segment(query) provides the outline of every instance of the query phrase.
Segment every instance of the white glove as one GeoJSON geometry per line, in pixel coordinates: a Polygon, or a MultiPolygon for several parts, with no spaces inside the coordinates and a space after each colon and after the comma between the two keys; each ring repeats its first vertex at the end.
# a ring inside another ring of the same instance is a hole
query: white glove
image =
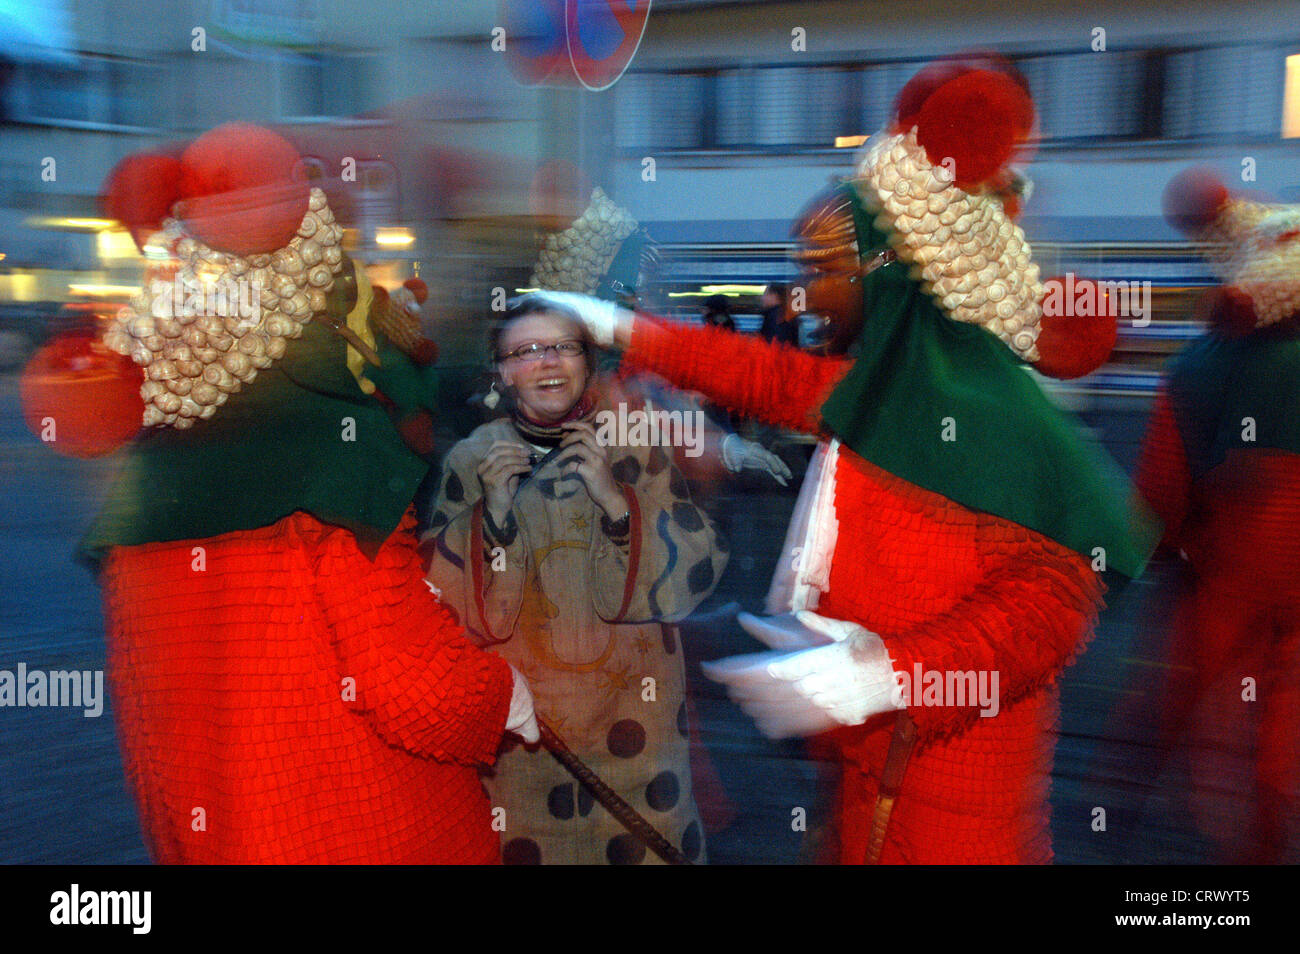
{"type": "Polygon", "coordinates": [[[513,690],[505,726],[505,730],[518,736],[526,743],[532,744],[539,741],[540,733],[535,713],[533,698],[526,680],[520,671],[510,665],[513,676],[513,690]]]}
{"type": "Polygon", "coordinates": [[[530,294],[557,309],[571,313],[582,323],[597,345],[607,348],[614,343],[616,330],[620,325],[632,321],[633,313],[614,303],[581,294],[553,291],[541,291],[530,294]]]}
{"type": "Polygon", "coordinates": [[[873,715],[905,708],[900,687],[881,637],[854,623],[822,617],[809,611],[799,611],[791,624],[789,617],[774,617],[764,620],[744,614],[737,619],[743,627],[764,642],[785,648],[802,642],[810,647],[791,652],[770,652],[739,656],[704,664],[706,676],[727,686],[729,695],[769,738],[811,735],[840,726],[861,724],[873,715]]]}
{"type": "Polygon", "coordinates": [[[782,486],[786,486],[792,475],[791,471],[782,459],[756,442],[747,440],[735,434],[729,434],[723,440],[721,447],[724,464],[729,471],[737,473],[744,469],[753,469],[765,471],[782,486]]]}

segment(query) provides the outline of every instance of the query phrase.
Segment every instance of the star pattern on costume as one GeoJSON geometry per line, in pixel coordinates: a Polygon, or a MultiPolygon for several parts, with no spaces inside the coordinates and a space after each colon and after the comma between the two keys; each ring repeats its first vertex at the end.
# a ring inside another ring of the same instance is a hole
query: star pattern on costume
{"type": "Polygon", "coordinates": [[[581,513],[571,518],[570,522],[575,530],[584,533],[588,530],[590,524],[586,516],[581,513]]]}
{"type": "Polygon", "coordinates": [[[640,655],[644,658],[651,651],[652,642],[648,637],[642,636],[638,636],[633,640],[633,644],[640,655]]]}
{"type": "Polygon", "coordinates": [[[629,671],[626,667],[618,669],[606,669],[600,673],[606,683],[605,690],[611,695],[619,691],[626,691],[631,687],[628,680],[629,671]]]}

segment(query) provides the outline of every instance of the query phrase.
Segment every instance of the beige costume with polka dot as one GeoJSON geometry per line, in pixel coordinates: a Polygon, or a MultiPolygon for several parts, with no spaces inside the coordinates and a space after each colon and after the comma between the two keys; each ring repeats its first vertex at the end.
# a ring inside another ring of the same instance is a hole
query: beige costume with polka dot
{"type": "MultiPolygon", "coordinates": [[[[582,480],[560,473],[564,452],[530,444],[507,417],[482,426],[452,449],[446,460],[436,510],[422,549],[430,563],[429,578],[475,639],[499,653],[528,677],[539,715],[549,721],[576,754],[692,861],[704,859],[703,832],[692,794],[683,654],[673,623],[689,614],[713,589],[726,564],[725,545],[704,512],[691,501],[685,480],[675,467],[667,433],[636,442],[650,446],[609,445],[610,465],[629,502],[629,531],[624,541],[610,538],[582,480]],[[539,463],[517,489],[512,514],[498,537],[486,524],[477,467],[495,441],[516,442],[538,454],[539,463]]],[[[532,751],[510,742],[484,781],[495,808],[504,808],[502,843],[505,863],[593,864],[654,862],[659,859],[630,834],[544,749],[532,751]]],[[[593,417],[610,407],[598,404],[593,417]]]]}

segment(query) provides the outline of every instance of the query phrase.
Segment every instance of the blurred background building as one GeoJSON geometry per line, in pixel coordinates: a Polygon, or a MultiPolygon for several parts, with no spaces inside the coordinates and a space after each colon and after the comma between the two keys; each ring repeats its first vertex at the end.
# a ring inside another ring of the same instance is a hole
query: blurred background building
{"type": "MultiPolygon", "coordinates": [[[[127,154],[187,141],[228,120],[269,124],[296,142],[308,173],[332,180],[354,159],[356,179],[338,183],[347,248],[383,282],[418,274],[432,287],[425,320],[448,362],[480,363],[493,290],[525,287],[544,231],[567,225],[599,185],[659,242],[659,273],[644,293],[654,307],[688,318],[708,294],[729,293],[740,330],[756,330],[761,285],[796,278],[787,258],[792,220],[818,189],[851,171],[857,144],[886,123],[895,94],[915,71],[936,56],[984,48],[1013,59],[1030,82],[1040,114],[1042,141],[1026,170],[1036,186],[1022,221],[1045,276],[1072,271],[1092,278],[1152,282],[1154,318],[1145,328],[1124,321],[1112,364],[1063,391],[1122,463],[1131,464],[1162,360],[1198,332],[1190,306],[1209,278],[1196,252],[1160,218],[1160,193],[1173,174],[1191,164],[1213,165],[1227,181],[1278,200],[1300,202],[1300,24],[1293,1],[1151,3],[1147,0],[897,3],[880,0],[656,0],[629,71],[608,89],[592,92],[557,76],[533,86],[528,75],[554,48],[558,0],[0,0],[0,436],[6,548],[0,551],[0,645],[37,668],[102,666],[103,630],[97,588],[70,556],[115,463],[57,460],[21,424],[15,371],[57,322],[123,303],[142,281],[141,261],[127,234],[105,218],[98,197],[108,172],[127,154]]],[[[133,861],[144,858],[109,722],[7,711],[0,766],[0,860],[133,861]]],[[[1087,784],[1115,753],[1108,706],[1137,671],[1164,663],[1141,649],[1140,586],[1112,604],[1099,638],[1065,685],[1056,797],[1063,819],[1096,803],[1087,784]]],[[[748,600],[776,557],[791,499],[749,495],[737,507],[731,598],[748,600]]],[[[1204,860],[1172,815],[1156,821],[1144,846],[1115,846],[1073,835],[1057,838],[1061,860],[1204,860]]],[[[782,840],[755,826],[719,847],[717,858],[791,860],[782,840]]],[[[788,835],[789,810],[782,793],[768,813],[788,835]]],[[[760,765],[766,785],[780,766],[744,756],[736,764],[760,765]]]]}
{"type": "MultiPolygon", "coordinates": [[[[386,278],[403,278],[420,268],[442,288],[430,319],[454,337],[464,318],[482,312],[491,286],[524,284],[541,222],[535,175],[549,163],[572,163],[585,186],[598,185],[645,224],[664,252],[656,303],[684,314],[718,287],[736,296],[741,329],[757,326],[757,285],[795,277],[785,257],[792,216],[828,179],[849,172],[859,139],[882,127],[898,89],[922,65],[938,55],[987,48],[1011,58],[1027,77],[1039,106],[1042,140],[1028,172],[1036,185],[1023,222],[1047,274],[1073,270],[1093,277],[1153,281],[1157,320],[1148,328],[1126,328],[1120,359],[1143,372],[1188,331],[1186,290],[1207,280],[1195,258],[1159,216],[1159,193],[1172,174],[1189,163],[1206,163],[1283,201],[1300,195],[1300,32],[1291,3],[1183,3],[1174,15],[1161,3],[893,4],[871,0],[656,0],[632,67],[610,90],[522,84],[520,65],[544,39],[560,0],[294,0],[0,0],[0,110],[5,148],[0,153],[0,303],[118,297],[136,263],[124,233],[108,229],[96,200],[106,174],[123,155],[241,119],[279,126],[329,177],[346,155],[358,161],[349,243],[386,278]],[[50,157],[57,163],[57,179],[44,178],[50,157]]],[[[559,204],[576,216],[586,198],[575,194],[559,204]]],[[[6,342],[22,350],[11,319],[6,342]]]]}

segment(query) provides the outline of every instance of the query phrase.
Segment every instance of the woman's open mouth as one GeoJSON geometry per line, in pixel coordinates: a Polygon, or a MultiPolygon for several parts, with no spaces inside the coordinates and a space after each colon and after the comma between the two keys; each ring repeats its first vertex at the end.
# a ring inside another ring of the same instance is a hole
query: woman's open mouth
{"type": "Polygon", "coordinates": [[[539,391],[550,393],[554,393],[562,391],[568,385],[568,380],[564,378],[548,378],[537,381],[534,387],[539,391]]]}

